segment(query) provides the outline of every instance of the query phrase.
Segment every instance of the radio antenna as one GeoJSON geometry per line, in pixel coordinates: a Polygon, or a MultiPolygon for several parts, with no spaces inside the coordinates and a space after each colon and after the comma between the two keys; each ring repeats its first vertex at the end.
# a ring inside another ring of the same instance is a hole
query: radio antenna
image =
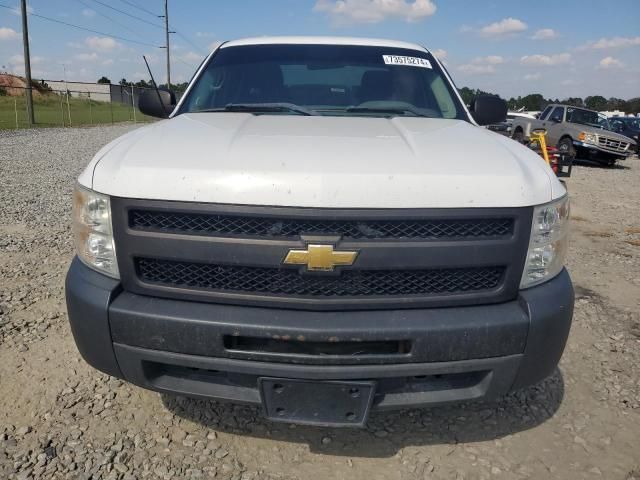
{"type": "Polygon", "coordinates": [[[152,73],[145,55],[143,55],[143,58],[145,63],[153,85],[157,94],[160,103],[164,111],[166,112],[167,110],[161,97],[159,89],[157,84],[152,73]]]}

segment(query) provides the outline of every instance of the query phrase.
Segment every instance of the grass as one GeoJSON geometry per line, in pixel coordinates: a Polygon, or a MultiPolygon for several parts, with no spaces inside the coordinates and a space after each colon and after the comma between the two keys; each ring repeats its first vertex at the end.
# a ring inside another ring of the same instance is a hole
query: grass
{"type": "MultiPolygon", "coordinates": [[[[66,97],[53,94],[42,96],[34,97],[34,114],[37,127],[81,126],[113,123],[129,121],[134,121],[134,111],[130,105],[106,102],[90,101],[86,98],[69,98],[69,104],[67,105],[66,97]]],[[[15,97],[5,96],[0,96],[0,129],[29,128],[26,109],[26,97],[22,96],[15,97]],[[16,110],[17,112],[17,127],[16,124],[16,110]]],[[[135,121],[152,121],[152,117],[145,116],[136,108],[135,115],[135,121]]]]}

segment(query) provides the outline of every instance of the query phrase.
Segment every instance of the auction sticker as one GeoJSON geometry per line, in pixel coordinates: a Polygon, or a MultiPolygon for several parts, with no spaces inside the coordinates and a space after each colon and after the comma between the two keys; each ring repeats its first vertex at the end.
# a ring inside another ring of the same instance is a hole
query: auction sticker
{"type": "Polygon", "coordinates": [[[385,64],[390,65],[394,65],[411,66],[431,69],[432,67],[431,63],[427,60],[422,58],[416,57],[403,56],[391,55],[383,55],[383,60],[385,64]]]}

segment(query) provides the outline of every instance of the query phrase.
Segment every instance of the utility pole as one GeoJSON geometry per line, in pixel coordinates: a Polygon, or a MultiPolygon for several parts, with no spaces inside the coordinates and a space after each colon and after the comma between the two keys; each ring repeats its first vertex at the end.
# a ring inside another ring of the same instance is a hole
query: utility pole
{"type": "Polygon", "coordinates": [[[23,47],[26,87],[27,113],[29,125],[34,125],[35,123],[33,104],[31,71],[28,31],[27,10],[26,0],[21,0],[22,25],[23,41],[23,47]]]}
{"type": "Polygon", "coordinates": [[[69,99],[70,93],[68,87],[66,71],[66,66],[63,64],[65,87],[66,100],[68,111],[69,126],[71,127],[71,123],[70,104],[69,99]]]}
{"type": "Polygon", "coordinates": [[[171,89],[170,74],[170,47],[169,36],[170,32],[169,32],[168,9],[168,0],[165,0],[164,5],[165,11],[164,18],[165,22],[166,50],[166,59],[167,81],[167,89],[171,89]]]}

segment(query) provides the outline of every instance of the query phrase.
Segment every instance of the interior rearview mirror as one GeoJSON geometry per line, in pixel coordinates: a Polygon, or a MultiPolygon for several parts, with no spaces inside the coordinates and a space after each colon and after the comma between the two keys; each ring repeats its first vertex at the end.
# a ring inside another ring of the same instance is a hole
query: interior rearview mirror
{"type": "Polygon", "coordinates": [[[162,89],[154,90],[146,90],[139,96],[138,106],[140,111],[146,115],[159,118],[167,118],[173,110],[176,104],[176,99],[175,94],[171,91],[162,89]]]}
{"type": "Polygon", "coordinates": [[[475,97],[471,104],[471,112],[474,119],[479,125],[487,125],[499,123],[505,121],[506,119],[508,107],[506,102],[497,96],[485,95],[482,95],[475,97]]]}

